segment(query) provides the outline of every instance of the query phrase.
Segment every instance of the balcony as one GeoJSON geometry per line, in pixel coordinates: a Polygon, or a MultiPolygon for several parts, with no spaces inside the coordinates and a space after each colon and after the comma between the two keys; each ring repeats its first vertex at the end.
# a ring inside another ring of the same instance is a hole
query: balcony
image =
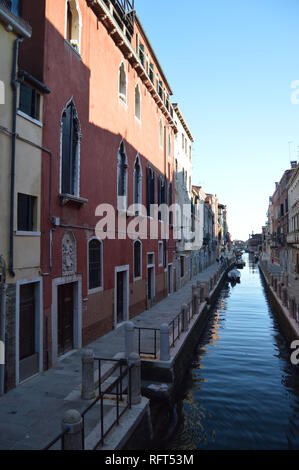
{"type": "Polygon", "coordinates": [[[291,245],[295,244],[299,245],[299,231],[295,231],[290,233],[287,235],[287,243],[291,245]]]}
{"type": "Polygon", "coordinates": [[[136,13],[134,7],[134,0],[104,0],[107,6],[110,7],[110,3],[113,8],[113,15],[119,26],[125,25],[127,29],[130,41],[132,37],[134,32],[135,15],[136,13]]]}

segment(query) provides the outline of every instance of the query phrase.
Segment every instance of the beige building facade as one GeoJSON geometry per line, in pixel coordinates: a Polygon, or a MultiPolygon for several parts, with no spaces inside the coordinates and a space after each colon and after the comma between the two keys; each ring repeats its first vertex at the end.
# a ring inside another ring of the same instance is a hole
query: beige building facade
{"type": "Polygon", "coordinates": [[[43,304],[43,286],[40,262],[40,247],[41,231],[40,226],[41,182],[42,144],[42,107],[43,93],[49,91],[40,83],[24,71],[18,70],[18,53],[22,43],[31,37],[31,27],[7,7],[0,4],[0,50],[1,64],[0,81],[3,92],[0,107],[0,138],[1,160],[0,183],[1,192],[0,203],[1,222],[0,227],[0,250],[3,274],[6,265],[6,278],[1,276],[2,294],[6,296],[1,309],[1,328],[5,349],[5,362],[4,375],[1,379],[2,392],[43,370],[43,304]]]}

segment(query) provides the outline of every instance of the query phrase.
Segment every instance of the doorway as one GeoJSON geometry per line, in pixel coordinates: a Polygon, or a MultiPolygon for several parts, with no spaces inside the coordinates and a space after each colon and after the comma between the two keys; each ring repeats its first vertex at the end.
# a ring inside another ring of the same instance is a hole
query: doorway
{"type": "Polygon", "coordinates": [[[20,288],[19,322],[19,380],[21,382],[38,373],[39,369],[39,355],[36,351],[36,283],[21,285],[20,288]]]}
{"type": "Polygon", "coordinates": [[[64,276],[66,277],[52,279],[52,306],[51,310],[52,322],[52,363],[55,364],[59,355],[64,354],[63,351],[67,352],[70,348],[75,349],[80,349],[82,346],[82,276],[64,276]],[[66,315],[62,314],[63,309],[66,309],[66,315]],[[70,337],[72,331],[72,339],[70,337]],[[70,286],[68,291],[67,286],[70,286]]]}
{"type": "Polygon", "coordinates": [[[173,266],[174,265],[170,264],[168,266],[168,294],[172,294],[173,292],[173,266]]]}
{"type": "Polygon", "coordinates": [[[154,253],[149,253],[147,256],[147,304],[149,308],[154,305],[155,301],[155,262],[154,253]]]}
{"type": "Polygon", "coordinates": [[[31,281],[23,280],[17,281],[16,286],[16,317],[15,332],[16,342],[15,363],[16,385],[24,381],[42,371],[43,367],[43,340],[42,317],[43,313],[42,298],[42,280],[37,278],[31,281]]]}
{"type": "Polygon", "coordinates": [[[128,265],[123,267],[117,267],[115,271],[115,325],[116,327],[129,319],[129,269],[128,265]]]}
{"type": "Polygon", "coordinates": [[[66,353],[74,349],[74,283],[65,284],[58,286],[58,356],[64,355],[66,353]]]}

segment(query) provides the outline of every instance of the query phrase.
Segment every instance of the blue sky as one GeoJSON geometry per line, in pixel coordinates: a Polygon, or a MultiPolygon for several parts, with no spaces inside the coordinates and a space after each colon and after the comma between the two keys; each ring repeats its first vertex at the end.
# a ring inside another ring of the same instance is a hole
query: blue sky
{"type": "Polygon", "coordinates": [[[265,222],[268,199],[274,190],[274,183],[280,179],[284,170],[290,166],[289,146],[292,150],[292,159],[296,159],[299,142],[299,105],[291,105],[291,82],[299,79],[299,0],[191,0],[187,1],[169,0],[135,0],[135,7],[174,92],[172,102],[179,102],[180,106],[196,140],[193,155],[193,183],[202,185],[205,191],[217,194],[221,202],[228,205],[230,230],[233,237],[247,239],[252,230],[258,233],[265,222]]]}

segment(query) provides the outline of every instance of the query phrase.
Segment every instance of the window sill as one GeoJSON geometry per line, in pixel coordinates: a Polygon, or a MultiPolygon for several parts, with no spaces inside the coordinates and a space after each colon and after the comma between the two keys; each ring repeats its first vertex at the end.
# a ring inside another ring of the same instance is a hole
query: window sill
{"type": "Polygon", "coordinates": [[[89,289],[88,291],[88,295],[92,295],[98,293],[102,293],[104,291],[103,287],[97,287],[99,288],[89,289]]]}
{"type": "Polygon", "coordinates": [[[74,203],[80,206],[81,206],[88,203],[88,199],[77,196],[72,195],[68,194],[59,194],[60,203],[62,206],[68,204],[69,202],[74,203]]]}
{"type": "Polygon", "coordinates": [[[41,232],[22,231],[19,230],[15,231],[15,233],[16,236],[25,237],[39,237],[41,236],[41,232]]]}
{"type": "Polygon", "coordinates": [[[66,39],[65,40],[65,44],[77,55],[80,60],[81,60],[81,55],[79,51],[66,39]]]}
{"type": "Polygon", "coordinates": [[[134,283],[137,282],[141,281],[142,279],[141,275],[140,277],[138,277],[134,278],[134,283]]]}
{"type": "Polygon", "coordinates": [[[20,110],[17,110],[17,115],[18,115],[26,120],[30,121],[32,123],[42,128],[43,127],[43,123],[20,110]]]}
{"type": "Polygon", "coordinates": [[[128,107],[127,103],[127,100],[125,96],[121,94],[119,94],[119,99],[120,103],[125,107],[126,111],[128,107]]]}

